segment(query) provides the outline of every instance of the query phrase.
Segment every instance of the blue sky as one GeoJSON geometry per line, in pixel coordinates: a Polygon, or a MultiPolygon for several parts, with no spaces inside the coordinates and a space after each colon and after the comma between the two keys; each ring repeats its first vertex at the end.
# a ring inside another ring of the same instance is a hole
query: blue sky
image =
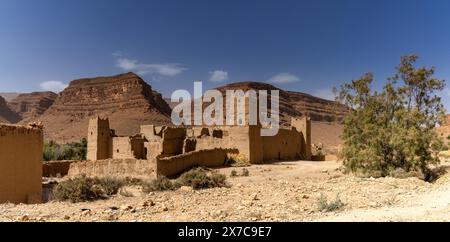
{"type": "MultiPolygon", "coordinates": [[[[420,65],[431,65],[437,68],[437,77],[450,81],[450,0],[368,0],[362,1],[340,0],[281,1],[243,0],[164,0],[158,1],[120,0],[0,0],[0,92],[24,92],[57,88],[74,79],[103,75],[112,75],[127,71],[136,71],[157,90],[168,96],[176,89],[193,89],[193,80],[203,80],[207,89],[230,82],[249,80],[271,82],[282,88],[306,92],[328,98],[331,87],[356,78],[369,71],[373,71],[380,82],[393,73],[401,55],[413,53],[420,55],[420,65]]],[[[450,92],[442,92],[446,105],[450,110],[450,92]]]]}

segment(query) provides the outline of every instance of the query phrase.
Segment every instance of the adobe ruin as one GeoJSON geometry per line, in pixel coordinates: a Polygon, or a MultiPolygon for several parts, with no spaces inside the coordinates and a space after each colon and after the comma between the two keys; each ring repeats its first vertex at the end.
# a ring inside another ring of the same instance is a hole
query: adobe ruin
{"type": "Polygon", "coordinates": [[[311,160],[311,122],[309,118],[296,119],[292,117],[290,129],[282,128],[276,136],[260,136],[261,126],[253,126],[249,125],[241,126],[187,127],[177,127],[146,125],[141,126],[140,134],[122,137],[116,135],[114,130],[110,129],[109,120],[97,117],[89,121],[88,146],[87,160],[91,161],[111,159],[129,159],[146,160],[155,167],[157,175],[172,176],[194,166],[207,166],[207,167],[224,165],[229,154],[238,154],[245,158],[250,164],[257,164],[271,161],[284,160],[311,160]]]}

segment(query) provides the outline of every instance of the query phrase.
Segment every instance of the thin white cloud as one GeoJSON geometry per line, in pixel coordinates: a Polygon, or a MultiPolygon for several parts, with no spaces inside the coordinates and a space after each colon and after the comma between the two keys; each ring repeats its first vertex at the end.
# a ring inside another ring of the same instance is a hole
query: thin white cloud
{"type": "Polygon", "coordinates": [[[47,81],[40,83],[40,86],[42,90],[47,91],[51,91],[57,93],[58,93],[64,90],[68,85],[62,82],[58,81],[47,81]]]}
{"type": "Polygon", "coordinates": [[[217,82],[215,83],[227,81],[229,78],[228,72],[221,70],[217,70],[210,72],[210,77],[209,81],[212,82],[217,82]]]}
{"type": "Polygon", "coordinates": [[[172,77],[180,74],[189,69],[180,64],[174,63],[165,63],[151,64],[141,63],[136,60],[123,57],[120,52],[113,52],[113,56],[117,58],[116,61],[116,66],[121,69],[125,71],[129,71],[134,72],[139,75],[151,75],[163,77],[172,77]]]}
{"type": "Polygon", "coordinates": [[[283,84],[288,83],[292,83],[300,81],[300,79],[298,76],[288,73],[279,73],[268,80],[268,82],[273,83],[283,84]]]}
{"type": "Polygon", "coordinates": [[[112,56],[115,57],[122,57],[122,52],[120,51],[116,51],[112,53],[112,56]]]}
{"type": "Polygon", "coordinates": [[[329,88],[325,88],[317,90],[311,95],[324,99],[334,101],[336,96],[334,92],[333,94],[333,89],[329,88]]]}

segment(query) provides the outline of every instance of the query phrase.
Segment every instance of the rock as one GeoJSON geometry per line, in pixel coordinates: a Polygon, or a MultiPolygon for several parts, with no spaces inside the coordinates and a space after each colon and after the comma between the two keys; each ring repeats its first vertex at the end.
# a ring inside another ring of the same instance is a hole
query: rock
{"type": "Polygon", "coordinates": [[[193,190],[191,186],[182,186],[179,190],[179,191],[184,192],[192,192],[193,190]]]}
{"type": "Polygon", "coordinates": [[[19,221],[26,222],[30,220],[30,219],[29,215],[26,214],[24,215],[20,217],[19,216],[17,220],[19,221]]]}
{"type": "Polygon", "coordinates": [[[91,215],[91,210],[89,209],[87,210],[83,210],[81,213],[81,215],[86,216],[91,215]]]}
{"type": "Polygon", "coordinates": [[[253,193],[250,197],[252,201],[253,200],[254,201],[259,200],[258,195],[257,193],[253,193]]]}
{"type": "Polygon", "coordinates": [[[110,214],[112,215],[108,215],[106,218],[107,221],[114,221],[118,220],[118,216],[116,215],[110,214]]]}
{"type": "Polygon", "coordinates": [[[144,207],[155,206],[155,204],[153,200],[146,200],[148,201],[144,201],[142,205],[144,207]]]}
{"type": "Polygon", "coordinates": [[[252,206],[253,205],[253,201],[249,200],[244,200],[243,202],[242,200],[242,205],[247,206],[252,206]]]}
{"type": "Polygon", "coordinates": [[[41,222],[45,222],[45,219],[42,217],[38,217],[37,216],[36,221],[41,222]]]}
{"type": "Polygon", "coordinates": [[[9,107],[18,114],[19,114],[22,119],[27,121],[36,118],[44,113],[54,102],[58,95],[52,92],[35,92],[29,93],[21,94],[9,102],[8,103],[9,107]]]}
{"type": "Polygon", "coordinates": [[[168,211],[169,210],[167,206],[165,205],[163,205],[162,208],[163,211],[168,211]]]}
{"type": "Polygon", "coordinates": [[[124,205],[120,207],[120,210],[124,211],[128,211],[133,209],[134,208],[130,205],[124,205]]]}
{"type": "Polygon", "coordinates": [[[305,194],[305,195],[302,196],[303,199],[309,199],[310,197],[309,196],[305,194]]]}
{"type": "Polygon", "coordinates": [[[114,210],[113,211],[119,210],[119,207],[113,206],[107,208],[110,210],[114,210]]]}
{"type": "Polygon", "coordinates": [[[65,215],[64,218],[64,220],[70,220],[71,217],[69,215],[65,215]]]}
{"type": "Polygon", "coordinates": [[[4,98],[0,96],[0,123],[16,123],[20,121],[21,120],[21,116],[10,108],[8,105],[8,104],[4,98]]]}

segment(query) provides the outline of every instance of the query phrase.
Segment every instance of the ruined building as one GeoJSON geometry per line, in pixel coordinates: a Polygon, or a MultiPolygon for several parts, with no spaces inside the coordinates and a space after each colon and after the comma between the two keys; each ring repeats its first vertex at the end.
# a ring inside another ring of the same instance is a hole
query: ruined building
{"type": "Polygon", "coordinates": [[[121,137],[116,136],[114,130],[110,129],[108,119],[94,118],[89,121],[88,146],[87,159],[90,160],[119,159],[146,159],[147,155],[144,149],[144,138],[140,135],[121,137]]]}
{"type": "Polygon", "coordinates": [[[20,126],[0,124],[0,203],[10,202],[15,203],[40,203],[42,194],[42,168],[43,146],[43,135],[42,128],[37,126],[20,126]]]}
{"type": "Polygon", "coordinates": [[[224,164],[229,154],[238,154],[244,157],[250,164],[255,164],[278,160],[297,160],[302,159],[311,160],[311,124],[309,118],[297,119],[292,118],[290,129],[280,129],[278,135],[265,137],[260,135],[261,126],[226,126],[204,127],[177,127],[146,125],[141,126],[141,133],[134,136],[118,137],[113,130],[109,128],[109,119],[94,118],[89,121],[88,146],[88,153],[87,157],[90,161],[109,159],[144,159],[156,165],[156,170],[159,175],[174,175],[193,166],[219,166],[224,164]]]}

